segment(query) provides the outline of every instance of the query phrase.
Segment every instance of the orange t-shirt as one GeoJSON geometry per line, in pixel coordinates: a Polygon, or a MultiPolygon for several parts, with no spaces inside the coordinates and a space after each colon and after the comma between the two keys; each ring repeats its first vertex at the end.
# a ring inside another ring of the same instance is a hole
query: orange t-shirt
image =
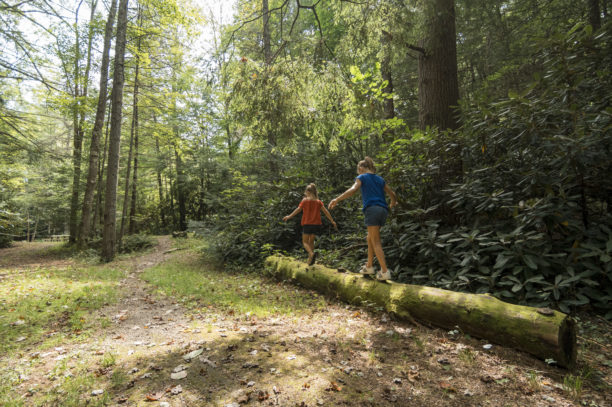
{"type": "Polygon", "coordinates": [[[300,202],[299,207],[302,208],[303,212],[301,223],[301,225],[320,225],[322,224],[320,211],[323,206],[323,202],[319,200],[311,200],[305,198],[300,202]]]}

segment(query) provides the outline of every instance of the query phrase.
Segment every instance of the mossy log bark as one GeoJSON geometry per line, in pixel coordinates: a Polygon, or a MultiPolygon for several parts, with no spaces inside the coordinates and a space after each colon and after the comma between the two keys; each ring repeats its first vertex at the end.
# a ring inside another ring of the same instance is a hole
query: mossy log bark
{"type": "Polygon", "coordinates": [[[506,303],[486,294],[469,294],[428,287],[389,282],[383,283],[352,273],[341,273],[336,270],[319,265],[309,267],[304,263],[288,257],[274,255],[267,258],[265,264],[268,272],[280,279],[295,281],[305,287],[335,296],[350,303],[360,303],[369,302],[381,307],[400,318],[420,320],[447,329],[458,327],[463,332],[498,344],[515,348],[531,354],[541,359],[554,359],[560,367],[574,368],[576,360],[576,342],[575,323],[570,317],[560,312],[506,303]]]}

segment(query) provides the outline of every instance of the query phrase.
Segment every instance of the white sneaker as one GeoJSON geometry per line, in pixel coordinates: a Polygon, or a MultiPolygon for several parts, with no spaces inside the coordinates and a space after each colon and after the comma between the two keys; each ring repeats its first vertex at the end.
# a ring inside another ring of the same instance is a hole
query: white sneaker
{"type": "Polygon", "coordinates": [[[376,275],[376,279],[381,281],[390,280],[391,278],[390,272],[388,271],[384,273],[382,271],[378,271],[378,272],[376,275]]]}
{"type": "Polygon", "coordinates": [[[359,271],[360,274],[365,275],[371,275],[375,274],[375,272],[374,267],[368,267],[364,265],[361,268],[359,271]]]}

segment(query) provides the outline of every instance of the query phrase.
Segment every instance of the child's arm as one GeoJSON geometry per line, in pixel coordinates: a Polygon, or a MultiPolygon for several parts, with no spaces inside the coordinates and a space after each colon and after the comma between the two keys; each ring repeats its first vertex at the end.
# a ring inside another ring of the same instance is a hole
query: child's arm
{"type": "Polygon", "coordinates": [[[390,204],[390,208],[393,208],[397,203],[397,198],[395,192],[386,184],[385,183],[384,191],[390,196],[391,200],[390,204]]]}
{"type": "Polygon", "coordinates": [[[321,209],[324,213],[325,215],[329,220],[331,222],[335,229],[337,229],[337,225],[335,221],[333,219],[331,215],[327,209],[323,206],[322,205],[321,209]]]}
{"type": "Polygon", "coordinates": [[[289,219],[293,217],[302,211],[302,209],[301,207],[297,207],[291,214],[284,217],[283,216],[283,221],[287,221],[289,219]]]}
{"type": "Polygon", "coordinates": [[[353,195],[360,189],[361,185],[361,181],[357,178],[356,180],[352,187],[347,190],[342,194],[336,198],[329,202],[328,209],[332,209],[341,201],[352,196],[353,195]]]}

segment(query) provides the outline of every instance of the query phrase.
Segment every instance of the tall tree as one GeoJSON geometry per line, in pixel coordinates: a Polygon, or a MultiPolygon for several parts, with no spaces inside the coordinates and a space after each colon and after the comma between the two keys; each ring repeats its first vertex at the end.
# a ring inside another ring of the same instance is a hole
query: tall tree
{"type": "Polygon", "coordinates": [[[111,261],[116,253],[116,222],[117,188],[120,148],[124,79],[124,66],[126,42],[128,4],[129,0],[121,0],[119,6],[113,78],[111,122],[105,195],[104,226],[102,252],[102,260],[111,261]]]}
{"type": "Polygon", "coordinates": [[[82,149],[84,131],[83,129],[84,123],[89,80],[89,75],[91,64],[91,56],[93,37],[94,33],[93,28],[93,21],[98,0],[94,0],[91,5],[91,14],[89,22],[87,55],[84,75],[81,78],[80,71],[80,45],[78,21],[79,10],[82,4],[81,0],[75,12],[75,45],[74,68],[74,103],[73,124],[74,128],[73,149],[73,178],[71,204],[69,224],[70,235],[69,239],[71,243],[77,242],[78,224],[78,212],[81,171],[82,149]]]}
{"type": "Polygon", "coordinates": [[[106,112],[109,59],[110,48],[112,37],[114,22],[116,16],[117,0],[112,0],[105,28],[104,45],[102,57],[100,77],[99,94],[95,119],[90,146],[89,163],[86,187],[83,202],[79,240],[81,244],[85,243],[90,238],[91,224],[91,213],[99,168],[100,144],[101,137],[104,124],[104,117],[106,112]]]}
{"type": "Polygon", "coordinates": [[[420,127],[434,126],[443,129],[457,129],[458,123],[455,108],[458,104],[459,94],[457,71],[455,16],[454,0],[434,0],[425,4],[425,21],[424,28],[427,30],[424,37],[420,42],[418,71],[419,105],[419,119],[420,127]]]}

